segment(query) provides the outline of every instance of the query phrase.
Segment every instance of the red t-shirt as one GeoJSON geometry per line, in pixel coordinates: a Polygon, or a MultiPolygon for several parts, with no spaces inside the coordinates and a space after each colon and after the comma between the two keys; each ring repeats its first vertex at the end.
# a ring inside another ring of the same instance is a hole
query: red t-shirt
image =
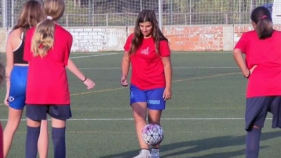
{"type": "MultiPolygon", "coordinates": [[[[171,53],[169,48],[168,41],[164,40],[160,41],[159,55],[156,54],[156,51],[154,39],[151,37],[152,38],[143,39],[142,45],[140,47],[135,53],[130,56],[132,67],[131,83],[137,87],[143,90],[148,90],[152,89],[165,87],[165,83],[164,68],[161,57],[169,57],[171,53]]],[[[134,36],[132,33],[127,39],[126,44],[125,42],[124,48],[125,52],[128,52],[131,46],[131,42],[134,36]]]]}
{"type": "Polygon", "coordinates": [[[31,50],[31,42],[35,29],[35,28],[30,29],[26,34],[24,52],[24,60],[28,61],[29,65],[27,85],[26,98],[26,104],[70,104],[70,95],[68,83],[67,75],[65,67],[67,66],[70,52],[72,44],[72,35],[67,31],[59,25],[55,25],[54,37],[54,41],[53,48],[48,52],[47,56],[42,58],[41,56],[34,57],[31,50]]]}
{"type": "Polygon", "coordinates": [[[249,69],[255,65],[257,66],[252,73],[248,81],[246,98],[252,97],[267,96],[272,96],[281,95],[281,83],[280,85],[281,77],[281,32],[276,30],[275,29],[271,37],[263,40],[259,39],[257,34],[255,31],[251,31],[244,33],[238,42],[235,47],[241,50],[246,56],[246,62],[249,69]]]}

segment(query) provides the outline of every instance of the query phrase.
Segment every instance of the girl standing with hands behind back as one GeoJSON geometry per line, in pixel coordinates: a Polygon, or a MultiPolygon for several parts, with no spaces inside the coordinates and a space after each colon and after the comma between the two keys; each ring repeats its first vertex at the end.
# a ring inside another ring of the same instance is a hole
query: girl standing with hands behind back
{"type": "Polygon", "coordinates": [[[171,99],[172,93],[172,87],[171,83],[172,79],[172,70],[170,54],[171,54],[169,47],[167,38],[162,33],[159,27],[154,11],[150,10],[144,10],[139,13],[137,18],[133,34],[130,35],[127,40],[124,47],[125,52],[123,56],[121,68],[122,69],[121,80],[121,85],[126,86],[128,85],[127,78],[131,62],[132,66],[132,71],[130,89],[130,103],[133,113],[135,124],[136,132],[141,150],[139,154],[134,158],[159,158],[159,145],[152,146],[151,152],[149,151],[149,147],[142,139],[141,133],[146,123],[146,115],[148,111],[148,122],[152,124],[156,124],[160,125],[160,121],[162,112],[165,108],[166,100],[171,99]]]}
{"type": "Polygon", "coordinates": [[[46,19],[39,23],[36,27],[29,30],[26,35],[26,40],[24,52],[24,59],[29,62],[28,78],[27,83],[26,109],[27,121],[26,148],[26,152],[25,154],[26,158],[36,158],[37,154],[37,143],[40,130],[40,124],[41,120],[46,120],[47,113],[51,116],[52,124],[52,139],[54,151],[54,158],[66,158],[66,149],[65,134],[66,120],[71,117],[70,100],[70,95],[66,71],[66,67],[80,79],[87,87],[89,89],[93,88],[96,84],[91,80],[83,75],[69,58],[69,56],[72,44],[72,37],[70,33],[55,22],[61,18],[64,12],[65,6],[64,0],[45,0],[43,4],[43,10],[46,16],[46,19]]]}

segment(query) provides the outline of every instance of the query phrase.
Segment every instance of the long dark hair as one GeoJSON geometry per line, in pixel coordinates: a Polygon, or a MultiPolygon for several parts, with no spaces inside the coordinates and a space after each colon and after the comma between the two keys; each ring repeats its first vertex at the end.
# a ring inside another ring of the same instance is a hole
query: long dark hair
{"type": "Polygon", "coordinates": [[[273,32],[273,25],[272,18],[270,12],[266,7],[261,6],[254,9],[251,14],[251,19],[256,25],[256,29],[255,29],[258,34],[259,38],[261,39],[265,39],[271,37],[271,36],[273,32]]]}
{"type": "Polygon", "coordinates": [[[21,28],[23,32],[25,32],[30,28],[36,26],[39,22],[43,20],[45,16],[44,17],[44,12],[43,12],[41,3],[39,1],[35,0],[30,0],[26,2],[22,8],[20,13],[19,16],[17,24],[13,27],[13,30],[20,28],[21,28]]]}
{"type": "Polygon", "coordinates": [[[135,53],[137,49],[138,49],[142,42],[144,37],[140,29],[139,24],[145,22],[151,22],[153,28],[152,31],[152,38],[154,39],[155,43],[156,53],[159,54],[159,43],[161,40],[165,40],[168,41],[166,37],[164,36],[159,27],[158,21],[157,21],[155,12],[151,10],[142,10],[139,14],[135,23],[134,33],[134,37],[132,41],[130,51],[129,49],[129,54],[131,54],[135,53]]]}

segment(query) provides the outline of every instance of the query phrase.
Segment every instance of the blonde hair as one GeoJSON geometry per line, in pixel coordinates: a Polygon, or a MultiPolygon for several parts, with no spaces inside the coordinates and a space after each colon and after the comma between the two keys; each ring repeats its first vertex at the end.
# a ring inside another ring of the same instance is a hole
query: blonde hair
{"type": "Polygon", "coordinates": [[[44,57],[46,56],[49,50],[53,48],[54,40],[55,23],[53,22],[59,20],[59,18],[61,18],[63,14],[65,9],[65,5],[64,0],[45,0],[43,4],[43,9],[45,13],[45,15],[50,18],[48,18],[38,24],[36,27],[32,40],[31,48],[35,57],[37,56],[44,57]]]}

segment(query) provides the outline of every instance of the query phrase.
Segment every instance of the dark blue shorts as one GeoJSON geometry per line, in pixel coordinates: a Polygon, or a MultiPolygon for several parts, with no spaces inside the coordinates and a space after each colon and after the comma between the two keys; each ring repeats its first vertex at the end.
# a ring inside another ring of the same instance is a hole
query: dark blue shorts
{"type": "Polygon", "coordinates": [[[61,120],[66,120],[73,116],[72,115],[71,110],[69,105],[56,105],[58,104],[43,105],[27,104],[26,107],[26,116],[30,119],[36,121],[46,120],[47,118],[47,114],[48,114],[53,118],[61,120]]]}
{"type": "Polygon", "coordinates": [[[163,93],[165,88],[158,88],[150,90],[141,90],[135,86],[131,84],[130,89],[130,105],[137,102],[146,102],[147,104],[147,108],[153,110],[164,110],[165,108],[166,102],[163,97],[163,93]]]}
{"type": "Polygon", "coordinates": [[[12,70],[11,72],[10,79],[10,90],[8,99],[9,105],[11,108],[21,110],[23,109],[25,105],[26,93],[26,84],[27,78],[28,66],[17,66],[15,65],[12,70]]]}
{"type": "Polygon", "coordinates": [[[246,123],[245,128],[248,132],[249,131],[254,127],[252,126],[257,126],[261,128],[264,126],[264,123],[268,112],[272,113],[273,116],[272,121],[272,128],[281,128],[281,96],[267,96],[265,97],[261,97],[247,98],[246,101],[246,108],[245,119],[246,123]]]}

